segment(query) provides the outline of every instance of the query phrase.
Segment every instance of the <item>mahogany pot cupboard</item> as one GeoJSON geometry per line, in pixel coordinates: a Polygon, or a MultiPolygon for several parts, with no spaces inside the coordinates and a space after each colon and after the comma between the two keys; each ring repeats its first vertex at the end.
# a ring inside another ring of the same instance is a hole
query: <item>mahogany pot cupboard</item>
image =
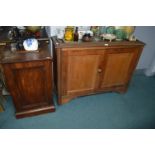
{"type": "Polygon", "coordinates": [[[38,52],[32,51],[33,52],[21,51],[17,51],[13,52],[10,50],[10,46],[8,43],[8,46],[1,47],[0,56],[0,61],[2,66],[6,84],[10,93],[12,97],[16,112],[16,117],[19,118],[36,115],[48,112],[52,112],[56,110],[55,109],[53,102],[52,96],[53,84],[52,79],[53,75],[52,70],[53,70],[52,66],[52,62],[53,60],[51,55],[48,49],[47,41],[41,41],[40,44],[38,52]]]}

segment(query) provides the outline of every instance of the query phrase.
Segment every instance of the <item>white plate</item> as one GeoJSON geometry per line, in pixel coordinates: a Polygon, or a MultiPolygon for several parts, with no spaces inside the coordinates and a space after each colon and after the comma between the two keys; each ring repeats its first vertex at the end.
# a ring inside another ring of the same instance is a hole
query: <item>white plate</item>
{"type": "Polygon", "coordinates": [[[106,39],[111,41],[117,38],[116,37],[114,34],[102,34],[101,37],[102,35],[103,39],[106,39]]]}

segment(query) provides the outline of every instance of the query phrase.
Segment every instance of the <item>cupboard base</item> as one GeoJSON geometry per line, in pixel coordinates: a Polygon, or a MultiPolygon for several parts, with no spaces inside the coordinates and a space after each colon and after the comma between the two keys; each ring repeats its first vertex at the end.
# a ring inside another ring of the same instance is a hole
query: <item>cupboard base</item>
{"type": "Polygon", "coordinates": [[[90,93],[91,92],[87,93],[83,94],[85,93],[80,94],[80,92],[77,96],[77,94],[73,95],[59,96],[58,97],[58,103],[61,105],[67,103],[73,99],[74,99],[81,96],[90,95],[94,95],[98,93],[111,92],[116,92],[122,94],[126,92],[128,88],[128,85],[124,86],[118,86],[111,88],[105,88],[99,91],[92,92],[90,93]]]}
{"type": "Polygon", "coordinates": [[[49,106],[40,108],[39,108],[28,110],[20,112],[16,112],[16,117],[17,119],[26,117],[30,117],[36,115],[47,113],[56,111],[55,110],[55,107],[52,105],[49,106]]]}

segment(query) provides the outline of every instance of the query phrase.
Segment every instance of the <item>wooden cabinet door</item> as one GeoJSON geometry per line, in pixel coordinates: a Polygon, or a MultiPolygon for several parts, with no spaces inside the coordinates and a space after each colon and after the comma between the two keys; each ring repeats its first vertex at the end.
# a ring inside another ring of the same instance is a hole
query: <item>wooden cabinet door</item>
{"type": "Polygon", "coordinates": [[[6,64],[4,66],[5,74],[7,79],[7,83],[11,94],[13,98],[16,109],[17,112],[24,111],[29,109],[33,109],[50,105],[52,102],[52,70],[51,61],[46,60],[48,61],[37,61],[20,63],[6,64]]]}
{"type": "Polygon", "coordinates": [[[97,75],[97,71],[102,57],[103,51],[101,55],[100,52],[96,50],[97,51],[86,49],[82,50],[78,50],[68,51],[64,51],[63,61],[62,70],[62,78],[63,76],[61,87],[62,85],[62,93],[64,96],[67,95],[82,95],[86,93],[93,92],[96,87],[97,87],[98,82],[97,75]]]}
{"type": "Polygon", "coordinates": [[[136,63],[138,60],[138,55],[139,53],[137,48],[131,48],[125,49],[121,48],[123,49],[118,49],[108,50],[105,52],[104,63],[102,64],[102,68],[103,72],[101,74],[100,88],[103,88],[117,86],[122,86],[127,84],[136,65],[136,63]]]}

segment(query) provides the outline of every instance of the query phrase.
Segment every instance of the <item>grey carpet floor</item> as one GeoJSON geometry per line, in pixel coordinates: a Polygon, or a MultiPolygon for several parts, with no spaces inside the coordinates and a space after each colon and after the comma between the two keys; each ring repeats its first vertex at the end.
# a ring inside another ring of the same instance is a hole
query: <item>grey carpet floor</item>
{"type": "Polygon", "coordinates": [[[32,117],[29,117],[21,119],[16,119],[14,115],[14,109],[11,97],[7,97],[7,101],[4,105],[6,111],[0,113],[0,128],[3,129],[154,129],[155,127],[155,77],[148,77],[141,75],[134,75],[129,86],[128,90],[125,94],[111,93],[104,93],[93,95],[81,97],[75,99],[68,103],[64,105],[57,105],[56,101],[56,97],[54,97],[54,102],[56,106],[56,112],[44,114],[32,117]]]}

